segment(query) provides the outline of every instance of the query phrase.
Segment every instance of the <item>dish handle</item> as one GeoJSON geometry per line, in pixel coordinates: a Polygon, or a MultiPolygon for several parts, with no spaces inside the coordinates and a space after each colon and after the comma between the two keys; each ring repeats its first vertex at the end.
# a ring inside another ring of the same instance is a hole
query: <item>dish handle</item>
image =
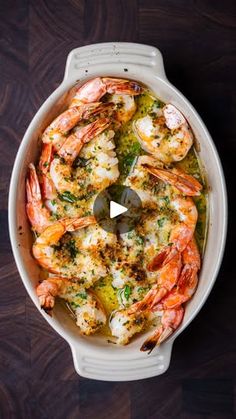
{"type": "Polygon", "coordinates": [[[140,352],[135,350],[130,353],[125,355],[122,351],[117,354],[117,352],[113,354],[110,351],[108,355],[106,350],[102,353],[98,351],[87,349],[88,350],[72,345],[71,346],[72,353],[75,369],[80,376],[92,379],[107,381],[130,381],[143,379],[163,374],[169,367],[172,349],[173,341],[172,340],[162,344],[159,348],[155,348],[151,354],[140,352]]]}
{"type": "Polygon", "coordinates": [[[124,73],[124,77],[127,77],[128,72],[138,74],[143,71],[151,71],[154,75],[166,80],[162,54],[156,47],[142,44],[121,42],[116,43],[100,43],[77,48],[72,50],[67,57],[64,80],[71,79],[76,80],[82,77],[88,77],[95,74],[95,73],[100,74],[124,73]]]}

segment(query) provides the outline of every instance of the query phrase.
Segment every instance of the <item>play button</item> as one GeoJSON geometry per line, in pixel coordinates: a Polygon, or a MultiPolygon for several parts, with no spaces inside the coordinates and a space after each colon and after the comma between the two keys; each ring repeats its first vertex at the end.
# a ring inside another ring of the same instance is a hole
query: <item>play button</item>
{"type": "Polygon", "coordinates": [[[138,194],[131,189],[122,185],[112,185],[98,194],[94,203],[93,210],[94,215],[98,223],[105,231],[110,232],[122,234],[131,231],[137,224],[140,218],[142,209],[142,204],[138,194]]]}
{"type": "Polygon", "coordinates": [[[124,206],[117,203],[113,201],[110,201],[110,217],[111,219],[116,217],[128,211],[128,208],[124,207],[124,206]]]}

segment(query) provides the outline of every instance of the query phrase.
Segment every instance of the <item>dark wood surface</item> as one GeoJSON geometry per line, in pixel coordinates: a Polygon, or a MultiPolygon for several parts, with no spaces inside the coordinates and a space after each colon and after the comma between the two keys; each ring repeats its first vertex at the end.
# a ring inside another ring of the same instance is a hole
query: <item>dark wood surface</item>
{"type": "Polygon", "coordinates": [[[233,411],[236,368],[235,311],[236,292],[235,247],[235,183],[236,135],[235,119],[236,103],[235,81],[236,67],[236,16],[235,1],[171,0],[80,0],[59,1],[53,0],[0,0],[1,29],[0,90],[1,175],[0,208],[1,227],[0,256],[1,267],[0,318],[0,418],[84,418],[88,419],[119,418],[126,419],[179,418],[194,419],[207,418],[226,419],[235,417],[233,411]],[[168,78],[186,95],[199,112],[211,132],[223,162],[229,195],[229,231],[225,255],[220,273],[211,295],[201,312],[175,343],[170,368],[163,376],[136,382],[124,383],[98,382],[81,378],[75,374],[70,348],[45,322],[30,300],[22,284],[14,262],[9,241],[7,222],[7,204],[8,186],[13,162],[24,132],[37,109],[61,81],[67,55],[72,48],[103,41],[134,41],[158,46],[163,54],[168,78]]]}

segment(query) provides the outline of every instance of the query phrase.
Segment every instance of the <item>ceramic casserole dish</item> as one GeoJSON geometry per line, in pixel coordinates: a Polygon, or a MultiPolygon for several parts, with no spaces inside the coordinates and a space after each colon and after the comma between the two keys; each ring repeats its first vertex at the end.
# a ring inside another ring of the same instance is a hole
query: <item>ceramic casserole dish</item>
{"type": "MultiPolygon", "coordinates": [[[[165,372],[169,366],[173,342],[176,338],[190,323],[200,310],[207,298],[215,281],[222,259],[225,242],[227,223],[227,203],[225,183],[220,161],[213,142],[204,124],[196,111],[184,96],[167,80],[164,69],[162,56],[159,50],[151,46],[129,43],[103,43],[83,47],[72,50],[67,59],[64,79],[60,85],[43,104],[31,122],[24,136],[16,158],[12,174],[9,197],[9,221],[10,237],[15,260],[23,282],[32,300],[47,322],[67,341],[71,348],[76,371],[82,376],[94,379],[112,381],[121,381],[141,379],[159,375],[165,372]],[[164,343],[159,347],[154,349],[150,355],[139,350],[142,342],[148,334],[138,336],[127,346],[110,345],[106,339],[100,336],[87,337],[80,335],[78,328],[64,307],[59,302],[55,307],[53,317],[48,316],[40,307],[35,291],[35,287],[38,282],[40,269],[31,255],[31,249],[33,240],[32,235],[25,211],[25,180],[28,164],[37,160],[39,154],[38,139],[39,135],[52,119],[60,113],[66,93],[76,82],[83,83],[87,80],[97,76],[109,76],[133,79],[141,82],[148,86],[156,95],[166,102],[170,102],[183,112],[191,127],[200,146],[199,156],[204,167],[209,188],[208,203],[209,220],[207,241],[197,290],[194,296],[187,305],[183,322],[176,332],[164,343]],[[22,226],[21,233],[19,231],[19,226],[22,226]]],[[[199,343],[198,354],[201,349],[199,343]]]]}

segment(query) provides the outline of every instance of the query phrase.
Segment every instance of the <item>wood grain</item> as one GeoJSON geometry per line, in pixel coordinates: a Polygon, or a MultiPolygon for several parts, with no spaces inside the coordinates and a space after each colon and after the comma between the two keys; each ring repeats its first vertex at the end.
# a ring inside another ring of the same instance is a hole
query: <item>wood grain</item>
{"type": "Polygon", "coordinates": [[[235,83],[236,63],[236,14],[235,1],[171,0],[71,0],[65,1],[47,0],[2,0],[0,4],[1,21],[0,56],[0,149],[1,153],[0,176],[0,270],[1,278],[0,313],[0,417],[4,419],[13,418],[56,418],[102,419],[106,418],[139,419],[169,418],[200,419],[226,419],[236,417],[233,408],[233,397],[235,386],[236,363],[235,314],[236,273],[234,264],[235,222],[234,206],[235,202],[235,185],[236,125],[235,121],[236,101],[235,83]],[[159,47],[163,54],[168,77],[190,100],[203,118],[213,137],[221,157],[226,176],[229,198],[229,232],[224,260],[215,286],[206,304],[197,317],[175,343],[170,368],[164,376],[130,383],[115,383],[97,382],[78,377],[74,370],[71,353],[67,344],[45,322],[27,295],[15,266],[9,242],[7,222],[7,203],[8,187],[13,162],[24,132],[37,109],[62,80],[67,53],[73,48],[91,43],[107,41],[132,41],[150,44],[159,47]]]}

